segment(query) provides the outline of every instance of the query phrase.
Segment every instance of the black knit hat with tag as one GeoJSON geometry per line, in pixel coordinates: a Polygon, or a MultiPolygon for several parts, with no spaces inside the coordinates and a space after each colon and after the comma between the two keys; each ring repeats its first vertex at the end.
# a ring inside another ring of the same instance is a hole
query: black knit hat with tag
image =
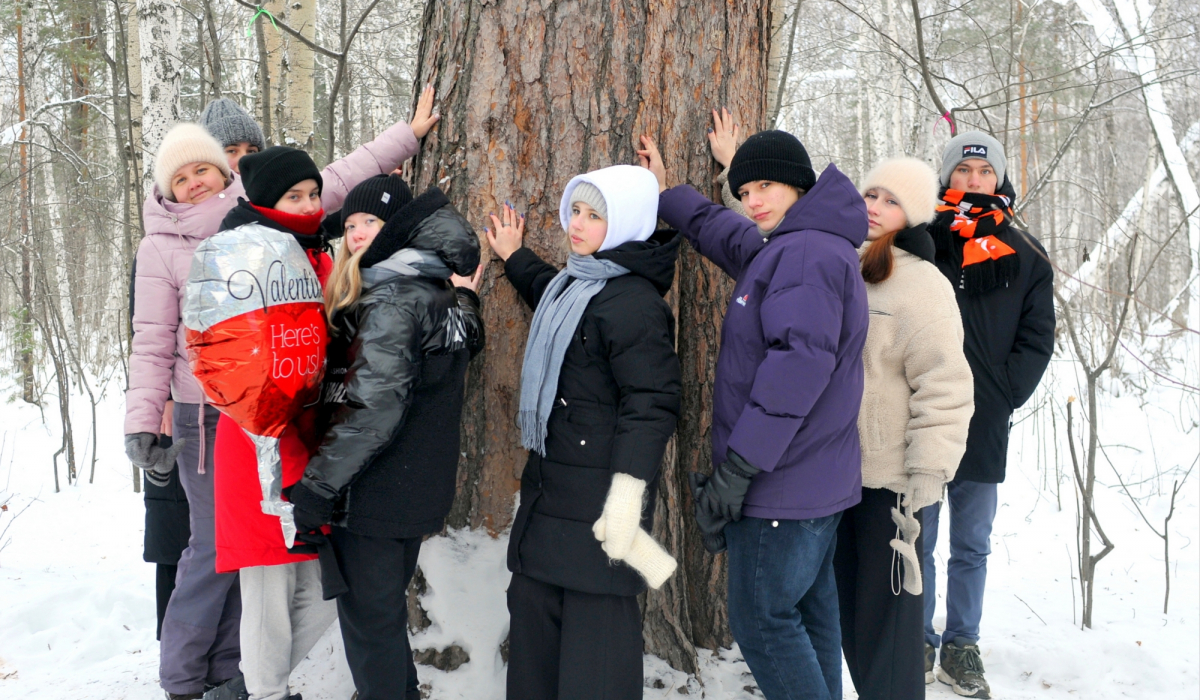
{"type": "Polygon", "coordinates": [[[385,222],[391,218],[413,199],[412,191],[400,176],[393,174],[380,174],[364,180],[352,189],[345,199],[341,212],[342,222],[351,215],[357,213],[368,213],[385,222]]]}
{"type": "Polygon", "coordinates": [[[748,182],[765,180],[787,184],[806,191],[812,188],[816,181],[816,176],[805,148],[795,136],[780,130],[768,130],[751,135],[737,150],[729,166],[728,183],[735,197],[741,187],[748,182]]]}
{"type": "Polygon", "coordinates": [[[319,170],[309,154],[302,150],[284,146],[273,146],[260,152],[243,156],[239,162],[240,174],[247,197],[252,204],[262,207],[273,208],[292,187],[306,179],[315,179],[319,189],[323,187],[323,180],[319,170]]]}

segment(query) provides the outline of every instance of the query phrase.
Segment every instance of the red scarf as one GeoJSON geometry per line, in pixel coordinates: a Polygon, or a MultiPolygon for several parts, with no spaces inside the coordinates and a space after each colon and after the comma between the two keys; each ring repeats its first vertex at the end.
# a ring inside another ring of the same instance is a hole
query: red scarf
{"type": "Polygon", "coordinates": [[[272,208],[250,204],[258,212],[267,218],[297,233],[304,235],[314,235],[319,231],[324,214],[323,209],[311,215],[292,214],[272,208]]]}

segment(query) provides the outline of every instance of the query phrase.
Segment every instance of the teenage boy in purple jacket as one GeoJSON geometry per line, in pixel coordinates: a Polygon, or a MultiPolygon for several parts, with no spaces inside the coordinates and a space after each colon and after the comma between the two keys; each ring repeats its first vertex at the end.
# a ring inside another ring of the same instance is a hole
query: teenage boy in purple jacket
{"type": "Polygon", "coordinates": [[[763,131],[749,138],[734,155],[728,173],[729,184],[750,218],[713,203],[687,184],[666,190],[663,162],[652,140],[642,136],[641,159],[660,181],[659,217],[682,232],[695,249],[736,279],[734,296],[726,313],[715,380],[712,449],[715,468],[710,478],[695,478],[698,520],[709,538],[723,533],[728,550],[728,608],[732,633],[767,700],[802,698],[829,700],[842,698],[839,611],[832,563],[840,514],[861,499],[861,458],[857,421],[864,381],[862,354],[868,326],[867,298],[856,249],[864,242],[868,227],[866,207],[854,184],[831,164],[817,179],[802,143],[784,131],[763,131]]]}

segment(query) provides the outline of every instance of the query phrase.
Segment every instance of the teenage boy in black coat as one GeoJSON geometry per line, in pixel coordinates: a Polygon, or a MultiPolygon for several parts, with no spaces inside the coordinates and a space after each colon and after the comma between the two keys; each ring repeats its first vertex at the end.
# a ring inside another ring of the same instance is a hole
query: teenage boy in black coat
{"type": "Polygon", "coordinates": [[[942,155],[940,202],[936,219],[928,228],[936,244],[935,263],[954,287],[964,327],[964,350],[974,378],[975,410],[969,429],[966,450],[954,480],[946,486],[950,518],[951,556],[947,566],[947,628],[939,636],[932,625],[936,602],[936,576],[934,552],[938,535],[940,504],[923,509],[926,654],[926,683],[933,682],[934,648],[942,646],[937,678],[963,697],[990,698],[978,645],[990,534],[997,506],[997,485],[1004,481],[1011,414],[1032,396],[1052,355],[1054,340],[1053,274],[1046,252],[1034,236],[1012,227],[1013,190],[1005,175],[1006,161],[1002,145],[989,135],[975,131],[952,138],[942,155]]]}

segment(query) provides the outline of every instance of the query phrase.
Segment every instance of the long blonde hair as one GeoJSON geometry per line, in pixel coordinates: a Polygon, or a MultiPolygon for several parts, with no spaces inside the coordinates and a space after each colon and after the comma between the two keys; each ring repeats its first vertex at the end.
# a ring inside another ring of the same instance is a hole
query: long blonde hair
{"type": "Polygon", "coordinates": [[[333,319],[336,313],[354,304],[360,297],[362,290],[362,283],[359,263],[369,246],[364,246],[353,254],[348,247],[348,236],[343,235],[341,242],[337,250],[333,269],[327,282],[324,292],[326,314],[330,331],[336,334],[336,329],[333,324],[333,319]]]}

